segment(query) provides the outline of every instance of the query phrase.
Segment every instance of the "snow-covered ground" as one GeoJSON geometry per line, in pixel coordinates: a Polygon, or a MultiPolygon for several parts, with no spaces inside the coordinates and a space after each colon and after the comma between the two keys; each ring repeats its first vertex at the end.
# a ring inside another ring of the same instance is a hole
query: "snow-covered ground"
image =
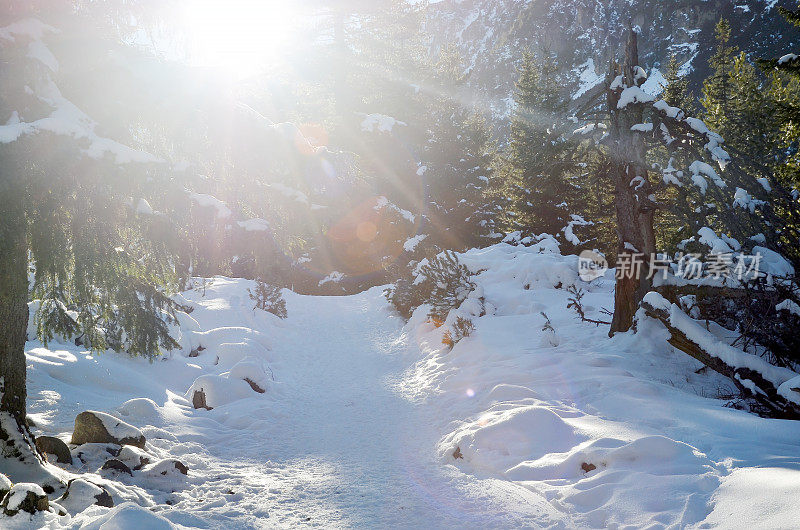
{"type": "MultiPolygon", "coordinates": [[[[477,331],[450,350],[441,343],[443,330],[427,322],[423,306],[406,326],[391,310],[378,287],[349,297],[308,297],[287,292],[288,320],[252,308],[248,281],[216,278],[206,288],[182,294],[195,311],[181,321],[183,351],[152,363],[115,354],[91,355],[71,345],[29,343],[29,403],[38,434],[56,435],[69,442],[75,416],[83,410],[105,411],[141,429],[147,440],[146,450],[160,459],[176,458],[189,467],[188,476],[134,470],[133,476],[103,470],[100,476],[118,483],[112,492],[117,508],[91,507],[76,516],[22,515],[1,521],[3,526],[97,528],[109,519],[121,528],[182,527],[217,528],[326,527],[414,528],[555,527],[795,527],[800,511],[795,500],[800,492],[800,423],[765,419],[724,406],[731,384],[712,373],[695,373],[701,365],[665,344],[666,334],[655,321],[640,321],[638,334],[607,338],[607,329],[580,322],[567,305],[569,284],[582,287],[588,316],[603,319],[599,309],[613,305],[610,275],[587,284],[577,279],[577,258],[505,244],[468,252],[461,260],[480,275],[475,279],[486,300],[487,315],[473,319],[477,331]],[[193,389],[204,388],[213,410],[192,408],[193,389]],[[264,393],[254,391],[244,377],[256,382],[264,393]]],[[[68,470],[95,473],[101,462],[86,447],[68,470]]]]}

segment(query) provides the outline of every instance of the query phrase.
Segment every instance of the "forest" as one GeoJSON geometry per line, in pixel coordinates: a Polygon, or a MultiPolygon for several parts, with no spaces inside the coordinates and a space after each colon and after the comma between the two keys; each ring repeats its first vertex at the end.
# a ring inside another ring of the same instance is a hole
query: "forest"
{"type": "Polygon", "coordinates": [[[800,121],[800,5],[794,0],[529,0],[26,0],[0,5],[0,528],[684,528],[791,528],[800,513],[800,121]]]}

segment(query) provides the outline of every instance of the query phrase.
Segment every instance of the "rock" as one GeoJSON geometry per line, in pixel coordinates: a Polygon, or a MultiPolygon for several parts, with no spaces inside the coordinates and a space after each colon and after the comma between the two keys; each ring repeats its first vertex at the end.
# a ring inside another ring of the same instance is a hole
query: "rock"
{"type": "Polygon", "coordinates": [[[106,461],[100,469],[103,470],[113,470],[126,473],[132,476],[133,475],[131,469],[127,465],[120,461],[116,459],[111,459],[106,461]]]}
{"type": "Polygon", "coordinates": [[[179,473],[183,475],[188,475],[188,466],[175,459],[165,459],[143,469],[143,472],[151,476],[167,476],[179,473]]]}
{"type": "Polygon", "coordinates": [[[40,436],[35,439],[36,448],[42,453],[52,455],[56,457],[56,462],[66,464],[73,464],[71,453],[65,442],[56,437],[48,436],[40,436]]]}
{"type": "Polygon", "coordinates": [[[262,388],[257,384],[249,378],[244,378],[244,381],[248,383],[253,390],[258,393],[264,393],[267,391],[266,390],[262,388]]]}
{"type": "Polygon", "coordinates": [[[455,452],[454,450],[453,455],[454,459],[463,459],[463,456],[461,452],[460,447],[456,447],[455,452]]]}
{"type": "Polygon", "coordinates": [[[198,409],[203,408],[207,410],[212,410],[212,407],[208,406],[206,400],[206,396],[203,390],[195,390],[192,400],[193,408],[198,409]]]}
{"type": "Polygon", "coordinates": [[[7,493],[11,490],[12,484],[9,478],[5,474],[0,473],[0,502],[4,498],[7,493]]]}
{"type": "Polygon", "coordinates": [[[119,445],[132,445],[143,449],[146,441],[144,435],[135,427],[119,419],[105,413],[93,411],[86,411],[81,413],[76,417],[74,430],[71,443],[77,445],[88,443],[111,443],[119,445]]]}
{"type": "Polygon", "coordinates": [[[584,462],[581,464],[581,468],[584,472],[588,473],[596,469],[596,466],[593,464],[584,462]]]}
{"type": "Polygon", "coordinates": [[[79,513],[91,506],[96,505],[103,507],[114,507],[114,503],[112,497],[102,486],[81,478],[77,478],[69,481],[66,492],[56,501],[70,513],[75,514],[79,513]]]}
{"type": "Polygon", "coordinates": [[[8,516],[13,516],[22,511],[32,514],[41,511],[46,511],[49,507],[49,500],[43,489],[39,485],[31,483],[18,483],[11,488],[8,494],[4,497],[0,506],[4,514],[8,516]]]}
{"type": "Polygon", "coordinates": [[[124,446],[116,457],[116,459],[122,462],[133,470],[138,470],[151,462],[150,455],[144,451],[133,446],[124,446]]]}

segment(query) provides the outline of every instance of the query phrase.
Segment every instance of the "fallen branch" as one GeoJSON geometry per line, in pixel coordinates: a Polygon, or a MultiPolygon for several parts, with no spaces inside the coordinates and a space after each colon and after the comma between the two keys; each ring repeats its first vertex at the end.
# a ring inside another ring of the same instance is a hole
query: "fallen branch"
{"type": "MultiPolygon", "coordinates": [[[[785,397],[786,388],[779,391],[781,384],[792,381],[799,375],[787,369],[768,365],[768,370],[759,371],[753,367],[766,363],[762,358],[735,349],[736,356],[747,361],[751,366],[734,366],[721,355],[710,351],[699,344],[718,344],[733,350],[734,348],[721,342],[710,332],[697,325],[688,330],[675,321],[682,317],[693,322],[676,304],[672,304],[656,293],[650,293],[641,304],[646,315],[659,321],[664,325],[671,335],[668,341],[671,345],[696,359],[709,368],[730,379],[744,396],[751,398],[768,416],[778,418],[800,420],[800,404],[785,397]]],[[[790,391],[800,394],[800,388],[791,388],[790,391]]]]}

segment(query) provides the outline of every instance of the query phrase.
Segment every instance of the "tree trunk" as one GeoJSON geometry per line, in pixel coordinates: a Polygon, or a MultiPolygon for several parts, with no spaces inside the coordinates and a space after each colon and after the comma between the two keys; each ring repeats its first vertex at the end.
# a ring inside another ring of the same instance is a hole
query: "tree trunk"
{"type": "MultiPolygon", "coordinates": [[[[696,359],[708,367],[731,380],[742,394],[754,400],[765,415],[771,417],[796,420],[800,420],[800,406],[788,400],[778,392],[776,386],[754,370],[744,367],[736,367],[729,364],[722,358],[711,354],[696,342],[687,337],[685,333],[679,329],[672,326],[669,312],[643,303],[643,308],[648,316],[662,322],[671,335],[668,341],[671,345],[696,359]],[[747,387],[741,381],[749,381],[756,385],[760,392],[747,387]]],[[[710,332],[706,332],[712,341],[716,339],[710,332]]]]}
{"type": "Polygon", "coordinates": [[[614,181],[618,240],[618,274],[615,292],[615,305],[610,334],[628,331],[633,324],[633,319],[641,301],[652,285],[650,274],[650,260],[656,249],[653,221],[655,206],[650,198],[652,190],[649,180],[646,159],[646,146],[641,135],[631,130],[632,125],[642,123],[644,115],[642,104],[629,104],[621,109],[617,107],[622,89],[610,89],[611,83],[616,76],[622,75],[625,87],[639,86],[644,79],[637,79],[638,57],[637,34],[630,29],[626,49],[625,63],[612,69],[607,84],[607,103],[610,116],[609,144],[610,176],[614,181]],[[619,275],[619,258],[620,254],[635,254],[641,256],[642,265],[639,274],[619,275]]]}
{"type": "Polygon", "coordinates": [[[28,269],[27,236],[21,197],[9,184],[0,186],[0,195],[7,198],[0,205],[0,441],[3,455],[26,459],[33,455],[40,459],[26,422],[26,370],[25,347],[29,312],[27,304],[28,298],[28,269]]]}

